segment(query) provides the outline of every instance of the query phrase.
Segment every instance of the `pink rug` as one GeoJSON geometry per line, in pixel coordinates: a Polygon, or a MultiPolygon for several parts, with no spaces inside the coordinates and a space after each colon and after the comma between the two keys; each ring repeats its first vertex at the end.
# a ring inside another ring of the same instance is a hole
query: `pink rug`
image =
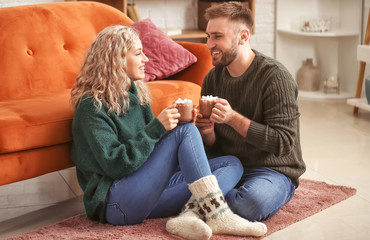
{"type": "MultiPolygon", "coordinates": [[[[17,237],[9,238],[8,240],[32,239],[45,240],[55,239],[62,240],[81,240],[114,239],[135,240],[146,239],[157,240],[183,239],[166,233],[165,226],[167,219],[152,219],[144,221],[142,224],[130,226],[113,226],[106,224],[102,224],[90,221],[86,218],[84,213],[65,220],[59,223],[50,226],[44,227],[17,237]]],[[[356,193],[356,189],[344,186],[332,185],[322,182],[303,179],[292,200],[286,205],[276,214],[265,222],[268,229],[266,236],[323,210],[348,198],[356,193]]],[[[241,239],[260,239],[258,238],[244,238],[233,236],[219,235],[215,235],[210,239],[215,240],[228,239],[232,240],[241,239]]]]}

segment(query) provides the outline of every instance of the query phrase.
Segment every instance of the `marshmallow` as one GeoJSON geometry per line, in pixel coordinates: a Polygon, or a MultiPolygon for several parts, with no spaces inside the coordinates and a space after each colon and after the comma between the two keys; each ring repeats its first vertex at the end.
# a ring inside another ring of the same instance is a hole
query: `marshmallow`
{"type": "Polygon", "coordinates": [[[212,101],[216,99],[218,99],[218,97],[217,96],[207,95],[206,96],[202,96],[201,100],[208,101],[212,101]]]}

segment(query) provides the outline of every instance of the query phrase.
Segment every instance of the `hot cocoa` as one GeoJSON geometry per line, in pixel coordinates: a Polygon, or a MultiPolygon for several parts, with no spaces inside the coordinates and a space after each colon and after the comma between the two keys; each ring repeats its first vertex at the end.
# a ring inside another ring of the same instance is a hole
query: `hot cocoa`
{"type": "Polygon", "coordinates": [[[180,113],[179,122],[192,122],[193,120],[193,104],[192,100],[188,99],[184,99],[178,98],[175,103],[179,113],[180,113]]]}
{"type": "Polygon", "coordinates": [[[219,98],[211,95],[206,95],[208,96],[202,96],[202,97],[199,101],[199,111],[202,115],[204,118],[208,118],[211,116],[212,110],[215,104],[214,100],[219,98]]]}

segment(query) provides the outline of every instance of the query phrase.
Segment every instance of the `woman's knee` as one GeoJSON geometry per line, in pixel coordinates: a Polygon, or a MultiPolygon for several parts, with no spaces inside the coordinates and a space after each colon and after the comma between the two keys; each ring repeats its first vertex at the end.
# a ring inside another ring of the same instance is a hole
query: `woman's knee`
{"type": "Polygon", "coordinates": [[[200,136],[200,134],[198,128],[192,123],[185,123],[181,124],[178,124],[176,128],[173,130],[177,131],[176,130],[186,134],[195,134],[200,136]]]}
{"type": "Polygon", "coordinates": [[[244,171],[244,168],[240,161],[237,157],[230,155],[224,155],[226,156],[222,156],[214,158],[209,160],[209,162],[212,172],[213,172],[219,169],[222,169],[228,172],[234,176],[239,181],[244,171]]]}

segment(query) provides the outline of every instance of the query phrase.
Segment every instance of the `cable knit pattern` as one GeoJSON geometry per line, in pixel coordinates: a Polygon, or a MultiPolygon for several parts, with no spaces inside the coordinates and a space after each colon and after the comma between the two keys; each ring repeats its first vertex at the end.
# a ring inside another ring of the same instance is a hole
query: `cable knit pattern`
{"type": "Polygon", "coordinates": [[[227,99],[233,109],[252,120],[252,121],[245,139],[233,129],[225,124],[215,124],[216,140],[217,147],[222,150],[224,154],[231,154],[237,156],[245,167],[251,167],[264,166],[269,167],[286,175],[298,184],[298,178],[305,172],[305,165],[302,158],[300,142],[299,123],[299,114],[297,101],[298,91],[297,85],[290,73],[281,63],[254,50],[256,55],[254,60],[245,73],[238,77],[231,77],[226,68],[224,67],[213,68],[206,76],[202,87],[202,95],[212,95],[227,99]]]}

